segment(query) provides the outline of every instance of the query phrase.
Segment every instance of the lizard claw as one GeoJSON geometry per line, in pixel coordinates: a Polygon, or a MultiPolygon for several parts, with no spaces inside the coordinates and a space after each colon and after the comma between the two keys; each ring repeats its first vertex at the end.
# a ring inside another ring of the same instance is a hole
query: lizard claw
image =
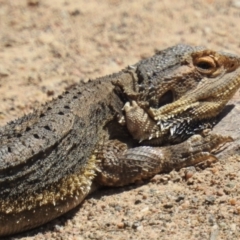
{"type": "Polygon", "coordinates": [[[122,110],[125,110],[123,111],[128,112],[135,109],[140,108],[138,105],[136,101],[133,101],[129,102],[125,103],[125,104],[122,110]]]}
{"type": "Polygon", "coordinates": [[[126,123],[124,116],[119,117],[121,116],[119,116],[118,121],[119,124],[123,126],[127,124],[126,123]]]}

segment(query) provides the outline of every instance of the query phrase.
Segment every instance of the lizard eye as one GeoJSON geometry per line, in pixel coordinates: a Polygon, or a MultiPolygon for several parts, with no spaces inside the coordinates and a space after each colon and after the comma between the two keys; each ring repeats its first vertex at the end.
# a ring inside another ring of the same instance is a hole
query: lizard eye
{"type": "Polygon", "coordinates": [[[212,58],[208,56],[206,57],[202,57],[197,59],[196,58],[195,65],[200,72],[204,73],[209,74],[216,70],[216,64],[213,58],[212,58]]]}

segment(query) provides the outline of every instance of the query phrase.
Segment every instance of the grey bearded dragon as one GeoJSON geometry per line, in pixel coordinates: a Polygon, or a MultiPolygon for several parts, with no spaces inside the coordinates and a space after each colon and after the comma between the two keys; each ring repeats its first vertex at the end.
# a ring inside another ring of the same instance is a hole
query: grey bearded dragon
{"type": "Polygon", "coordinates": [[[232,141],[232,137],[213,134],[207,130],[213,128],[214,120],[240,86],[240,58],[235,55],[214,51],[201,47],[193,47],[186,45],[178,45],[158,52],[153,57],[143,60],[115,74],[77,85],[33,112],[4,126],[0,131],[0,237],[36,227],[49,221],[63,214],[78,205],[91,191],[104,185],[113,186],[120,186],[132,183],[138,180],[150,178],[160,172],[164,172],[216,158],[212,152],[227,142],[232,141]]]}

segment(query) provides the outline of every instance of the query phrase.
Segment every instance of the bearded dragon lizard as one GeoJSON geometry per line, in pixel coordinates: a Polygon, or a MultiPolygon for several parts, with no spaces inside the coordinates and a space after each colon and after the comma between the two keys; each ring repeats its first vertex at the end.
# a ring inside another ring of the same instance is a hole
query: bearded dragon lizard
{"type": "Polygon", "coordinates": [[[169,171],[210,159],[217,158],[211,153],[227,142],[232,141],[231,137],[214,134],[208,134],[206,130],[213,127],[215,119],[240,86],[240,57],[230,54],[210,50],[203,47],[194,47],[186,45],[176,45],[176,46],[157,52],[153,57],[143,60],[115,74],[84,83],[80,83],[50,102],[37,109],[32,113],[7,124],[0,131],[0,236],[8,235],[30,229],[43,224],[63,214],[78,205],[90,192],[103,185],[114,186],[120,186],[132,183],[140,179],[149,178],[160,172],[169,171]]]}

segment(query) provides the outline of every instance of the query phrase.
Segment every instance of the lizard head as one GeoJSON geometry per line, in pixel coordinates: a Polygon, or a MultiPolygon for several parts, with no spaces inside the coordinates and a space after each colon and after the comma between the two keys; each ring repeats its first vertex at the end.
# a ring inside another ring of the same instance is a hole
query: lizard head
{"type": "MultiPolygon", "coordinates": [[[[187,90],[179,97],[172,102],[163,106],[157,110],[157,117],[155,113],[154,119],[156,120],[169,118],[172,115],[183,115],[190,114],[188,115],[200,119],[208,119],[216,116],[222,109],[240,87],[240,57],[226,53],[221,53],[209,50],[203,50],[201,51],[192,53],[192,54],[184,59],[184,67],[193,68],[194,75],[198,78],[197,83],[193,84],[189,84],[189,89],[187,90]]],[[[177,86],[171,89],[173,92],[177,91],[177,86]]],[[[186,79],[186,81],[192,81],[196,82],[196,80],[190,80],[186,79]]]]}
{"type": "Polygon", "coordinates": [[[150,106],[149,114],[161,127],[161,131],[169,130],[172,136],[177,138],[179,135],[188,133],[191,135],[206,128],[206,123],[210,123],[223,109],[228,102],[239,88],[240,86],[240,57],[229,53],[219,52],[201,48],[180,56],[179,61],[180,63],[178,67],[172,69],[172,73],[168,72],[164,77],[159,86],[155,89],[155,93],[158,98],[157,107],[151,104],[151,99],[149,100],[150,106]],[[167,103],[160,105],[162,96],[166,99],[166,93],[172,96],[171,100],[167,103]]]}

